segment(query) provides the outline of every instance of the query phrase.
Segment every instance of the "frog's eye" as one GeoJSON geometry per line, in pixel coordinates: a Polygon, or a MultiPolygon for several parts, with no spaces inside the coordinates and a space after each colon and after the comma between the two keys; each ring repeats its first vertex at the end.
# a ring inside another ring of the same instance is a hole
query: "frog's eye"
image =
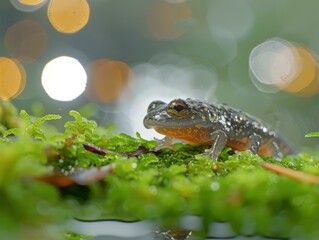
{"type": "Polygon", "coordinates": [[[186,102],[184,100],[180,99],[176,99],[169,103],[167,109],[168,114],[174,117],[181,118],[185,117],[186,116],[190,113],[190,109],[186,102]]]}
{"type": "Polygon", "coordinates": [[[159,109],[159,107],[167,105],[166,104],[166,103],[162,101],[156,100],[158,101],[154,101],[150,103],[147,109],[147,113],[151,112],[157,109],[159,109]]]}

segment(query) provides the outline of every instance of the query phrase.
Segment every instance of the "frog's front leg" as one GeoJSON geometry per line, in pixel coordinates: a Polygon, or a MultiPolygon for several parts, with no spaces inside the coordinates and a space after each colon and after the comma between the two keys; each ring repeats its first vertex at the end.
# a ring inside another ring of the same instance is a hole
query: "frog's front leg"
{"type": "Polygon", "coordinates": [[[211,158],[214,160],[217,160],[220,154],[225,146],[227,142],[227,136],[225,132],[221,130],[217,130],[213,132],[210,135],[213,142],[211,148],[206,150],[205,153],[206,154],[211,158]]]}
{"type": "Polygon", "coordinates": [[[160,150],[164,148],[168,148],[174,150],[175,150],[174,144],[176,140],[174,138],[167,136],[166,136],[162,139],[154,138],[154,139],[158,144],[158,146],[153,150],[160,150]]]}
{"type": "Polygon", "coordinates": [[[258,153],[258,151],[261,145],[261,136],[257,134],[253,134],[249,137],[248,148],[252,153],[257,155],[258,153]]]}

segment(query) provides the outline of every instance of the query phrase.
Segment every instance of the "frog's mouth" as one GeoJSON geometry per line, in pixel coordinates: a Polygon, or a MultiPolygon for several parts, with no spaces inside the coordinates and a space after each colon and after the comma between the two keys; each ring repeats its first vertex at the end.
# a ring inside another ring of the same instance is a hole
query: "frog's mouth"
{"type": "Polygon", "coordinates": [[[202,125],[202,123],[200,120],[182,119],[176,119],[169,116],[163,117],[162,118],[158,115],[151,117],[150,116],[146,116],[143,121],[144,126],[148,129],[155,128],[168,128],[166,129],[173,128],[171,129],[182,128],[191,127],[197,125],[202,125]]]}

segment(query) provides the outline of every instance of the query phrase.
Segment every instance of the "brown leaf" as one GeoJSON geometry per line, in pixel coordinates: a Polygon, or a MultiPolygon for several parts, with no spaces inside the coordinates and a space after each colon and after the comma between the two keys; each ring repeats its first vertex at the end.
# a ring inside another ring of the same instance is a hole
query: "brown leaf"
{"type": "Polygon", "coordinates": [[[98,167],[93,167],[85,169],[79,169],[74,173],[66,176],[61,174],[57,173],[50,175],[38,177],[35,179],[41,181],[60,187],[66,187],[70,185],[76,184],[81,185],[89,185],[90,183],[97,182],[101,180],[107,175],[112,173],[113,169],[111,166],[103,166],[103,167],[96,168],[98,167]]]}

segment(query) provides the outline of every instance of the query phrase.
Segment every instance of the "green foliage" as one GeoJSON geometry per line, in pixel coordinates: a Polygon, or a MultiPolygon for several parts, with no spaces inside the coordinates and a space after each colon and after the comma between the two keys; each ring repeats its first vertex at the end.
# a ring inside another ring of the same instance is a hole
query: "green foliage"
{"type": "Polygon", "coordinates": [[[82,235],[68,232],[63,234],[63,239],[68,240],[90,240],[95,238],[95,236],[92,236],[82,235]]]}
{"type": "MultiPolygon", "coordinates": [[[[120,153],[131,152],[141,148],[151,149],[157,146],[157,142],[145,140],[137,133],[136,138],[123,134],[114,134],[112,127],[100,128],[95,122],[85,118],[75,111],[70,112],[73,120],[65,123],[65,131],[61,133],[53,132],[47,126],[47,121],[60,119],[58,115],[47,115],[43,117],[34,118],[24,111],[20,111],[19,126],[6,131],[0,143],[0,232],[7,239],[33,239],[36,231],[44,240],[49,236],[61,236],[60,226],[64,219],[74,217],[88,220],[114,218],[125,220],[155,219],[159,225],[170,228],[178,226],[180,217],[186,215],[194,215],[202,217],[202,228],[198,236],[204,236],[210,223],[216,221],[227,221],[238,235],[265,235],[269,237],[315,239],[319,237],[317,229],[319,206],[318,201],[319,185],[304,183],[272,172],[261,167],[262,161],[309,174],[319,175],[319,157],[301,153],[296,156],[285,156],[279,161],[271,157],[263,158],[254,155],[249,151],[235,153],[229,148],[225,148],[218,161],[213,161],[204,154],[206,146],[194,146],[179,143],[175,145],[175,150],[165,149],[155,153],[149,152],[129,158],[120,153]],[[75,185],[64,188],[40,181],[39,177],[57,174],[69,176],[85,169],[93,169],[108,164],[113,170],[101,179],[84,186],[75,185]],[[86,150],[82,144],[93,144],[101,148],[116,151],[102,156],[86,150]],[[11,139],[10,135],[17,136],[11,139]]],[[[90,237],[69,233],[63,233],[63,239],[90,239],[90,237]]]]}
{"type": "Polygon", "coordinates": [[[69,133],[78,134],[83,134],[92,135],[93,133],[93,132],[97,126],[96,122],[91,120],[87,120],[87,119],[81,116],[79,112],[72,110],[69,112],[70,116],[74,117],[74,121],[69,121],[65,123],[64,127],[65,127],[67,132],[69,133]]]}
{"type": "Polygon", "coordinates": [[[11,128],[18,127],[19,123],[19,118],[17,109],[9,102],[7,101],[0,101],[0,135],[2,135],[7,129],[11,128]]]}
{"type": "Polygon", "coordinates": [[[305,137],[319,137],[319,132],[312,132],[307,134],[306,133],[305,137]]]}
{"type": "Polygon", "coordinates": [[[53,120],[57,120],[61,118],[61,116],[52,114],[49,114],[42,117],[37,118],[33,121],[30,116],[25,110],[21,110],[20,113],[21,124],[19,128],[12,128],[6,131],[2,136],[6,137],[10,135],[20,136],[20,137],[24,135],[30,136],[32,138],[44,140],[46,139],[44,132],[41,128],[47,120],[48,121],[53,120]]]}
{"type": "Polygon", "coordinates": [[[120,152],[128,152],[136,150],[139,147],[143,146],[147,148],[147,149],[151,149],[157,146],[157,142],[155,141],[148,141],[142,138],[141,137],[139,133],[136,134],[137,137],[135,138],[123,133],[121,133],[113,136],[109,139],[108,140],[103,147],[107,148],[108,149],[120,152]]]}

